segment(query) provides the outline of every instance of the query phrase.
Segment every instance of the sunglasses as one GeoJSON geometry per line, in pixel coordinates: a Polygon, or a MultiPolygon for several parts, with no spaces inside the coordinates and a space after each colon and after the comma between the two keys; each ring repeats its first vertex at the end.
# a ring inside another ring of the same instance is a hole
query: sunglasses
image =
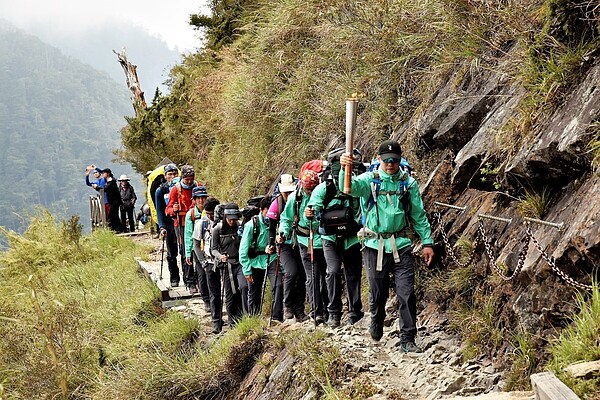
{"type": "Polygon", "coordinates": [[[382,161],[386,163],[399,163],[401,159],[390,157],[388,158],[387,158],[383,160],[382,161]]]}

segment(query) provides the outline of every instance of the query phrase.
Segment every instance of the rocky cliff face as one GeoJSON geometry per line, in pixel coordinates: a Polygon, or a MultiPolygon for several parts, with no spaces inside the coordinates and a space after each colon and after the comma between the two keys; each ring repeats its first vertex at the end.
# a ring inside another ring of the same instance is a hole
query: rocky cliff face
{"type": "MultiPolygon", "coordinates": [[[[435,236],[441,243],[441,231],[446,232],[452,245],[461,236],[473,239],[478,233],[479,213],[512,219],[510,223],[485,219],[483,223],[496,259],[507,267],[509,276],[517,265],[517,256],[523,247],[522,241],[526,236],[526,227],[519,209],[527,192],[553,196],[542,219],[564,225],[559,231],[556,227],[533,223],[530,231],[541,247],[556,263],[553,269],[532,242],[525,254],[522,269],[516,278],[493,290],[502,292],[502,317],[506,327],[523,326],[531,333],[543,333],[565,323],[565,317],[572,312],[574,291],[577,284],[589,285],[600,259],[600,202],[599,198],[600,178],[591,169],[590,157],[586,153],[586,147],[592,137],[591,129],[600,112],[600,65],[589,67],[579,83],[552,113],[540,114],[526,138],[511,136],[510,122],[519,118],[519,106],[526,95],[524,88],[501,72],[472,69],[466,72],[458,69],[437,93],[422,118],[397,135],[398,140],[408,140],[409,132],[417,132],[418,142],[423,144],[419,157],[441,154],[435,160],[436,166],[426,181],[421,175],[421,187],[428,212],[439,207],[444,223],[433,227],[435,236]],[[433,203],[442,202],[467,207],[463,213],[433,203]],[[498,149],[512,147],[500,157],[498,149]],[[512,139],[513,143],[498,143],[512,139]]],[[[482,277],[495,273],[481,241],[476,249],[476,269],[482,277]]],[[[440,261],[442,269],[458,268],[447,260],[440,261]]]]}

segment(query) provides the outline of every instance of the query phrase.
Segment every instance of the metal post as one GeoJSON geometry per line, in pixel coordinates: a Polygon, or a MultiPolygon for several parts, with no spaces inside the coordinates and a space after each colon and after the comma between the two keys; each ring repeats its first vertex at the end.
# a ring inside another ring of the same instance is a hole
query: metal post
{"type": "Polygon", "coordinates": [[[440,202],[434,202],[435,205],[440,206],[441,206],[457,210],[459,210],[462,212],[464,212],[465,211],[467,207],[465,206],[462,207],[448,204],[440,202]]]}
{"type": "Polygon", "coordinates": [[[480,213],[478,216],[479,218],[483,218],[497,221],[504,222],[508,224],[512,223],[512,219],[502,218],[480,213]]]}
{"type": "Polygon", "coordinates": [[[560,231],[563,227],[564,226],[564,222],[558,223],[549,222],[538,219],[526,217],[522,218],[527,222],[531,222],[543,225],[554,227],[560,231]]]}

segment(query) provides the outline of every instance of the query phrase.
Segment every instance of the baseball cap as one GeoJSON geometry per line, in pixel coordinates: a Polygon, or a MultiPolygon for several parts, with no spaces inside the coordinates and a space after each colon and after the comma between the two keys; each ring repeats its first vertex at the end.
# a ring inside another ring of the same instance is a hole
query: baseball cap
{"type": "Polygon", "coordinates": [[[391,140],[387,140],[382,143],[379,148],[378,153],[382,160],[390,157],[400,159],[402,158],[402,152],[400,144],[396,141],[391,140]]]}

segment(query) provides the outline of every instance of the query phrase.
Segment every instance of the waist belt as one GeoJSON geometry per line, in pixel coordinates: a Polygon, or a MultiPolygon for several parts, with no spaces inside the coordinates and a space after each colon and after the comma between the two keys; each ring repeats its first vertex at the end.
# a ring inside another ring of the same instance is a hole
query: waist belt
{"type": "Polygon", "coordinates": [[[391,238],[390,243],[395,263],[399,263],[400,259],[396,242],[396,236],[400,236],[403,231],[400,231],[392,233],[378,233],[371,230],[365,227],[364,227],[358,232],[358,236],[360,240],[369,239],[378,239],[378,249],[377,258],[376,271],[382,271],[383,267],[383,258],[385,241],[391,238]]]}
{"type": "Polygon", "coordinates": [[[303,227],[299,225],[297,226],[296,227],[296,233],[300,236],[308,237],[310,236],[310,232],[309,228],[303,227]]]}

